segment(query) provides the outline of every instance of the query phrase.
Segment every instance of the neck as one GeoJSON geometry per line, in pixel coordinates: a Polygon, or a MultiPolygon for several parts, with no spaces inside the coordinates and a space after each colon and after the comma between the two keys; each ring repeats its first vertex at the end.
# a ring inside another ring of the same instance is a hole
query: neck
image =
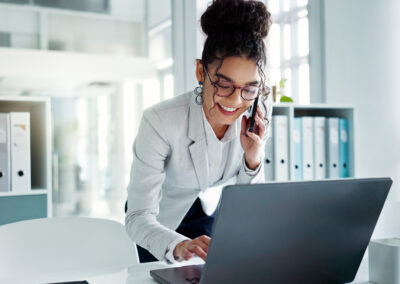
{"type": "Polygon", "coordinates": [[[220,140],[223,138],[227,130],[228,126],[226,125],[219,125],[217,126],[212,126],[212,128],[217,138],[220,140]]]}

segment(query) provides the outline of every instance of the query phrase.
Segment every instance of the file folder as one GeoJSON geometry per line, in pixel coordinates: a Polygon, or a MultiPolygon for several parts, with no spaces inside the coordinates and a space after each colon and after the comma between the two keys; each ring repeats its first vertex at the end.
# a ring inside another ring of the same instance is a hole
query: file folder
{"type": "Polygon", "coordinates": [[[341,119],[343,118],[339,119],[339,175],[342,179],[343,178],[349,177],[349,162],[348,149],[349,145],[348,140],[349,136],[348,127],[348,120],[346,119],[341,119]]]}
{"type": "Polygon", "coordinates": [[[303,180],[312,180],[314,177],[314,167],[313,162],[314,164],[313,145],[313,118],[311,117],[302,117],[302,154],[303,164],[302,162],[303,168],[303,180]]]}
{"type": "Polygon", "coordinates": [[[264,165],[265,181],[273,181],[274,179],[274,173],[273,154],[273,132],[272,127],[273,129],[273,124],[271,124],[268,130],[269,131],[268,140],[266,141],[265,148],[265,156],[264,160],[265,164],[264,165]]]}
{"type": "Polygon", "coordinates": [[[289,176],[288,171],[289,170],[288,165],[288,117],[284,115],[275,115],[272,120],[273,122],[273,137],[274,159],[274,166],[275,180],[279,181],[283,181],[288,180],[289,176]]]}
{"type": "Polygon", "coordinates": [[[301,133],[302,129],[302,122],[301,118],[295,118],[294,121],[293,134],[294,156],[294,169],[293,167],[294,175],[294,180],[301,180],[303,179],[303,175],[302,154],[302,137],[301,133]]]}
{"type": "Polygon", "coordinates": [[[9,192],[11,189],[11,179],[10,172],[11,174],[10,163],[10,115],[7,113],[0,113],[0,192],[9,192]]]}
{"type": "Polygon", "coordinates": [[[338,134],[339,128],[339,118],[329,117],[331,118],[327,118],[326,136],[327,148],[327,178],[339,178],[339,132],[338,134]]]}
{"type": "Polygon", "coordinates": [[[313,129],[314,145],[314,179],[326,179],[326,159],[325,127],[326,120],[325,117],[314,117],[313,129]]]}
{"type": "Polygon", "coordinates": [[[30,150],[30,113],[24,112],[10,112],[11,146],[11,191],[16,192],[27,192],[31,190],[31,173],[30,150]]]}

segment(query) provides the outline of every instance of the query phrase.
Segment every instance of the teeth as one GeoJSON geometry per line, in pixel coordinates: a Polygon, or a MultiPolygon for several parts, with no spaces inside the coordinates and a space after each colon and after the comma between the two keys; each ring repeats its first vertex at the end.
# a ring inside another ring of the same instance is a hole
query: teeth
{"type": "Polygon", "coordinates": [[[238,109],[236,108],[229,108],[224,106],[220,104],[218,105],[222,106],[220,107],[226,111],[232,112],[238,109]]]}

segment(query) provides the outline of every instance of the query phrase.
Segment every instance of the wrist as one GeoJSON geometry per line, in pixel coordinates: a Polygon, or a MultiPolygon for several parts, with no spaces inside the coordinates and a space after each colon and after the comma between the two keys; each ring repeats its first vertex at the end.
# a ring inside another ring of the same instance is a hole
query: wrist
{"type": "Polygon", "coordinates": [[[254,170],[260,165],[261,161],[259,157],[255,158],[256,159],[252,158],[248,158],[245,154],[245,161],[246,165],[249,169],[254,170]]]}
{"type": "Polygon", "coordinates": [[[178,243],[175,247],[173,252],[173,256],[175,260],[180,261],[183,259],[183,258],[180,252],[181,251],[181,247],[183,247],[185,243],[189,241],[190,240],[185,240],[183,241],[178,243]]]}

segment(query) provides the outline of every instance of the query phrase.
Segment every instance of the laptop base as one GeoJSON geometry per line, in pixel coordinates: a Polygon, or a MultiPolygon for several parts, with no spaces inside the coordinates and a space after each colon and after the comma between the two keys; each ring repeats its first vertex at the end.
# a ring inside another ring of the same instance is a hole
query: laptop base
{"type": "Polygon", "coordinates": [[[158,282],[164,284],[195,284],[200,283],[200,279],[201,275],[204,265],[191,265],[185,266],[180,267],[170,268],[154,270],[150,271],[150,275],[158,282]]]}

